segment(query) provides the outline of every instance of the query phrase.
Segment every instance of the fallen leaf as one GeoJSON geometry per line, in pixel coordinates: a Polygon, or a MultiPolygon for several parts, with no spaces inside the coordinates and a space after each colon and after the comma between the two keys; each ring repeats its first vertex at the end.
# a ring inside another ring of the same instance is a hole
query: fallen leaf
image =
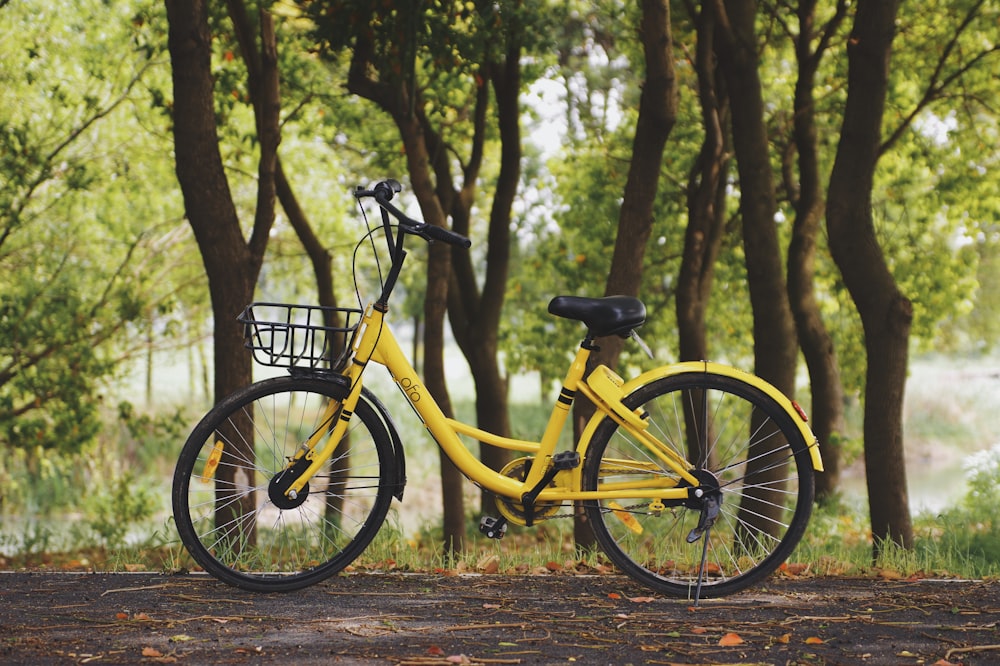
{"type": "Polygon", "coordinates": [[[186,642],[191,641],[196,639],[194,637],[184,634],[173,635],[169,640],[172,642],[186,642]]]}
{"type": "Polygon", "coordinates": [[[481,572],[487,574],[496,574],[499,570],[499,557],[495,554],[490,554],[481,558],[476,564],[476,569],[481,572]]]}
{"type": "Polygon", "coordinates": [[[809,565],[805,563],[784,563],[781,570],[788,575],[797,576],[806,572],[809,567],[809,565]]]}
{"type": "Polygon", "coordinates": [[[917,657],[918,655],[911,652],[907,650],[904,650],[900,652],[895,656],[904,657],[917,657]]]}
{"type": "Polygon", "coordinates": [[[616,600],[621,599],[621,595],[617,593],[611,592],[613,593],[608,593],[608,598],[611,599],[616,600]]]}
{"type": "Polygon", "coordinates": [[[808,644],[824,644],[824,640],[818,637],[813,636],[806,638],[805,643],[808,644]]]}
{"type": "Polygon", "coordinates": [[[691,630],[692,633],[697,634],[703,634],[707,632],[707,629],[704,627],[693,627],[691,630]]]}
{"type": "Polygon", "coordinates": [[[445,653],[443,649],[438,646],[430,646],[427,650],[427,654],[431,656],[444,656],[445,653]]]}
{"type": "Polygon", "coordinates": [[[649,603],[654,601],[655,599],[654,597],[644,596],[636,597],[629,598],[629,601],[636,603],[649,603]]]}
{"type": "Polygon", "coordinates": [[[116,613],[115,618],[121,620],[125,620],[129,617],[128,613],[123,612],[120,612],[116,613]]]}
{"type": "Polygon", "coordinates": [[[732,632],[729,632],[722,636],[722,637],[719,641],[719,646],[733,646],[743,644],[744,640],[737,634],[732,632]]]}
{"type": "Polygon", "coordinates": [[[786,633],[773,639],[775,643],[784,644],[790,643],[791,633],[786,633]]]}
{"type": "Polygon", "coordinates": [[[163,657],[162,653],[158,650],[154,648],[150,647],[144,647],[142,650],[142,656],[147,657],[163,657]]]}

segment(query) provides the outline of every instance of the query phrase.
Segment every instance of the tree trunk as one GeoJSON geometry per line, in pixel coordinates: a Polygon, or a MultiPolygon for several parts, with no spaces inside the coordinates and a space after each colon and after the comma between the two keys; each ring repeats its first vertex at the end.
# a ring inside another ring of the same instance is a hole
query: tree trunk
{"type": "MultiPolygon", "coordinates": [[[[305,212],[301,207],[278,157],[275,161],[275,194],[299,240],[310,259],[317,287],[317,301],[320,306],[335,308],[337,304],[333,286],[331,255],[315,234],[305,212]]],[[[257,108],[261,106],[259,98],[263,89],[260,82],[263,70],[261,57],[254,40],[250,21],[242,4],[237,0],[228,0],[229,11],[249,74],[251,95],[257,108]]],[[[336,486],[336,477],[349,467],[349,446],[345,443],[351,436],[347,435],[341,449],[346,452],[330,463],[328,483],[330,487],[336,486]]],[[[343,507],[343,497],[337,493],[325,492],[325,510],[331,525],[339,522],[343,507]]],[[[332,365],[348,342],[345,333],[330,334],[327,343],[327,354],[332,365]]],[[[335,310],[324,310],[323,315],[323,324],[330,328],[340,328],[345,323],[335,310]]]]}
{"type": "MultiPolygon", "coordinates": [[[[444,362],[445,319],[451,270],[451,246],[441,243],[433,243],[428,249],[426,289],[424,307],[424,382],[444,413],[451,417],[454,413],[447,386],[444,362]]],[[[402,117],[397,120],[405,147],[411,183],[420,205],[424,221],[442,227],[447,226],[445,214],[430,179],[430,159],[420,127],[415,118],[402,117]]],[[[445,555],[450,557],[464,549],[465,533],[464,499],[462,492],[464,477],[442,450],[439,455],[442,481],[444,542],[445,555]]]]}
{"type": "Polygon", "coordinates": [[[788,301],[775,220],[777,207],[765,119],[754,26],[757,4],[752,0],[727,0],[720,24],[729,27],[720,31],[723,38],[717,40],[717,51],[731,101],[733,140],[738,170],[748,286],[753,313],[755,372],[787,395],[793,395],[796,358],[798,352],[794,323],[788,301]]]}
{"type": "MultiPolygon", "coordinates": [[[[668,0],[643,0],[640,30],[645,62],[645,80],[642,90],[629,170],[623,197],[611,266],[604,294],[637,296],[640,292],[644,254],[652,229],[654,204],[658,186],[664,148],[677,117],[678,97],[671,30],[670,7],[668,0]]],[[[592,357],[592,362],[615,367],[624,345],[623,338],[614,336],[600,340],[600,351],[592,357]]],[[[592,404],[577,399],[573,409],[574,436],[576,440],[593,411],[592,404]]],[[[595,542],[589,526],[582,518],[582,512],[578,510],[575,531],[577,547],[589,547],[595,542]]]]}
{"type": "MultiPolygon", "coordinates": [[[[505,60],[501,63],[489,63],[485,68],[495,93],[501,145],[500,169],[490,213],[485,273],[482,290],[480,294],[470,252],[453,253],[454,272],[449,301],[449,317],[455,338],[470,366],[475,384],[477,424],[483,430],[502,436],[510,436],[507,380],[502,376],[497,356],[499,327],[505,295],[509,264],[511,211],[520,178],[521,141],[519,120],[520,66],[520,43],[514,28],[509,32],[505,60]]],[[[481,443],[480,461],[493,469],[500,470],[509,459],[508,451],[481,443]]],[[[455,207],[453,230],[469,235],[469,210],[464,201],[455,207]]],[[[492,495],[484,491],[481,497],[481,512],[492,513],[492,495]]],[[[485,104],[476,107],[485,111],[485,104]]]]}
{"type": "MultiPolygon", "coordinates": [[[[757,4],[752,0],[726,0],[723,5],[714,4],[721,14],[716,17],[721,28],[716,46],[731,102],[733,138],[738,170],[744,246],[748,285],[753,313],[755,372],[788,396],[794,395],[796,362],[798,351],[795,327],[789,304],[775,220],[777,205],[770,160],[770,149],[765,122],[755,27],[757,4]]],[[[781,493],[786,473],[782,466],[772,465],[751,448],[747,474],[758,474],[767,480],[751,500],[752,505],[771,507],[771,511],[741,510],[740,517],[750,530],[771,531],[782,508],[781,493]]]]}
{"type": "MultiPolygon", "coordinates": [[[[208,26],[207,4],[202,0],[168,0],[166,4],[169,26],[168,45],[171,57],[174,100],[173,112],[176,170],[184,199],[186,213],[194,233],[206,269],[213,309],[215,373],[214,391],[216,401],[252,381],[252,361],[242,345],[242,328],[234,318],[251,299],[274,216],[274,174],[278,137],[277,74],[273,28],[267,15],[262,13],[261,25],[265,48],[254,90],[260,103],[255,104],[260,151],[258,200],[251,240],[245,242],[222,163],[215,122],[214,85],[211,70],[211,36],[208,26]]],[[[253,490],[242,495],[237,503],[229,503],[224,490],[219,490],[218,505],[232,507],[216,515],[218,525],[239,523],[253,530],[245,521],[256,509],[253,490]]],[[[253,487],[255,483],[252,467],[220,465],[220,488],[253,487]],[[222,469],[232,470],[223,478],[222,469]]],[[[252,446],[241,452],[225,451],[225,456],[253,461],[252,446]]],[[[253,442],[251,432],[226,441],[253,442]]]]}
{"type": "MultiPolygon", "coordinates": [[[[433,243],[428,248],[427,272],[424,308],[424,382],[443,412],[452,417],[454,412],[447,386],[444,362],[445,319],[451,270],[451,246],[443,243],[433,243]]],[[[405,149],[411,182],[425,222],[446,227],[446,216],[431,181],[430,158],[421,128],[415,118],[402,114],[397,119],[405,149]]],[[[445,555],[450,558],[465,548],[465,517],[463,491],[464,477],[442,450],[439,454],[443,504],[443,538],[445,555]]]]}
{"type": "MultiPolygon", "coordinates": [[[[690,173],[687,190],[688,225],[685,231],[685,239],[675,298],[675,307],[678,327],[680,361],[703,360],[709,357],[705,318],[711,294],[716,259],[725,233],[726,174],[729,161],[725,129],[728,118],[725,90],[717,73],[714,49],[715,17],[713,12],[705,10],[693,17],[697,25],[697,42],[695,60],[704,137],[700,153],[690,173]]],[[[710,462],[710,452],[701,450],[703,438],[694,435],[702,431],[690,420],[686,431],[691,435],[688,442],[689,460],[710,462]]]]}
{"type": "Polygon", "coordinates": [[[815,12],[816,0],[802,0],[798,6],[799,31],[795,41],[798,69],[794,98],[794,114],[793,143],[798,159],[797,179],[792,174],[791,164],[785,169],[787,188],[796,212],[788,254],[788,291],[799,340],[810,376],[812,403],[812,427],[821,444],[824,471],[816,476],[816,498],[821,501],[832,496],[838,488],[841,466],[840,444],[845,429],[843,391],[835,347],[821,316],[814,288],[814,269],[817,238],[824,210],[823,192],[820,180],[817,133],[813,92],[817,68],[832,35],[840,24],[847,5],[838,4],[838,12],[826,26],[817,48],[813,50],[815,12]]]}
{"type": "Polygon", "coordinates": [[[867,484],[875,555],[890,541],[907,549],[913,546],[913,534],[909,508],[903,445],[902,412],[908,361],[908,342],[913,313],[911,303],[898,289],[875,235],[871,201],[874,175],[880,149],[881,127],[888,84],[888,72],[899,0],[860,0],[848,45],[848,93],[841,136],[830,181],[826,213],[831,252],[859,312],[865,333],[867,363],[865,395],[864,437],[867,484]]]}
{"type": "Polygon", "coordinates": [[[686,231],[675,304],[679,337],[679,356],[681,361],[707,359],[708,355],[705,320],[714,274],[714,266],[725,230],[725,178],[729,157],[727,153],[725,128],[728,115],[725,92],[717,73],[714,49],[715,17],[713,12],[704,10],[694,17],[697,25],[697,42],[695,60],[704,137],[700,152],[689,176],[687,190],[688,225],[686,231]]]}
{"type": "MultiPolygon", "coordinates": [[[[355,45],[349,72],[348,89],[353,93],[373,102],[393,118],[403,142],[411,184],[425,222],[446,227],[448,205],[441,200],[432,180],[432,157],[428,145],[428,135],[418,116],[420,104],[411,104],[413,92],[405,82],[400,81],[394,84],[378,81],[368,76],[370,58],[373,46],[369,39],[360,36],[355,45]]],[[[428,247],[427,281],[424,306],[424,383],[446,416],[453,416],[453,410],[448,392],[444,366],[444,318],[447,308],[448,288],[451,272],[451,250],[448,244],[434,243],[428,247]]],[[[463,477],[442,451],[439,455],[441,468],[444,540],[445,555],[450,557],[464,548],[464,522],[463,477]]]]}

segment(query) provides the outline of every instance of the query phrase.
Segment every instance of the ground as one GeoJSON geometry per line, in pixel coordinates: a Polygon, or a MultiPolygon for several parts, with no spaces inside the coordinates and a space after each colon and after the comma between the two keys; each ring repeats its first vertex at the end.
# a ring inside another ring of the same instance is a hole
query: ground
{"type": "Polygon", "coordinates": [[[762,586],[727,598],[702,600],[696,608],[690,601],[656,595],[620,576],[361,574],[343,575],[294,594],[260,594],[241,591],[202,575],[86,574],[18,572],[0,574],[0,663],[9,664],[360,664],[434,665],[461,664],[812,664],[1000,664],[1000,582],[818,578],[772,579],[762,586]]]}

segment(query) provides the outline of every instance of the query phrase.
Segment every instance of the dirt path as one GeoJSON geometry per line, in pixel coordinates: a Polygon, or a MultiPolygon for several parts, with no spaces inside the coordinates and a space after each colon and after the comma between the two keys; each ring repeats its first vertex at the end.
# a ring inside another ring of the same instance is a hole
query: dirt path
{"type": "Polygon", "coordinates": [[[775,580],[753,591],[720,600],[704,600],[697,609],[684,600],[653,596],[627,579],[614,576],[458,576],[358,574],[336,578],[293,595],[265,595],[243,592],[199,575],[0,573],[0,664],[141,663],[230,664],[562,664],[988,664],[1000,662],[1000,583],[823,579],[775,580]]]}

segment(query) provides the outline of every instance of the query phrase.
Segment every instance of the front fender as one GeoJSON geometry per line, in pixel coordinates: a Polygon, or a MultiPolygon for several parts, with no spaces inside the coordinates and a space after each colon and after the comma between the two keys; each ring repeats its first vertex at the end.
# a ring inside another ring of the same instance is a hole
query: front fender
{"type": "MultiPolygon", "coordinates": [[[[775,400],[782,408],[792,416],[793,421],[799,430],[808,449],[814,471],[824,471],[818,441],[800,412],[785,395],[772,385],[759,377],[732,367],[707,361],[691,361],[662,366],[646,372],[626,382],[622,387],[622,395],[627,396],[639,388],[653,381],[672,376],[693,373],[704,373],[731,377],[757,388],[775,400]]],[[[598,426],[606,417],[605,413],[597,411],[588,422],[581,436],[577,449],[583,459],[591,439],[598,426]]]]}
{"type": "Polygon", "coordinates": [[[387,408],[376,395],[369,391],[366,387],[362,387],[361,399],[367,400],[374,408],[382,419],[391,443],[396,463],[395,497],[402,502],[406,482],[405,459],[403,446],[395,424],[387,408]]]}
{"type": "MultiPolygon", "coordinates": [[[[394,496],[402,502],[406,481],[405,460],[404,449],[397,429],[389,411],[381,400],[366,387],[362,386],[360,400],[365,400],[378,414],[391,443],[396,469],[395,480],[393,478],[394,496]]],[[[334,392],[337,398],[343,400],[350,392],[350,384],[340,381],[341,375],[324,371],[314,372],[299,372],[299,376],[318,377],[331,383],[335,388],[334,392]]]]}

